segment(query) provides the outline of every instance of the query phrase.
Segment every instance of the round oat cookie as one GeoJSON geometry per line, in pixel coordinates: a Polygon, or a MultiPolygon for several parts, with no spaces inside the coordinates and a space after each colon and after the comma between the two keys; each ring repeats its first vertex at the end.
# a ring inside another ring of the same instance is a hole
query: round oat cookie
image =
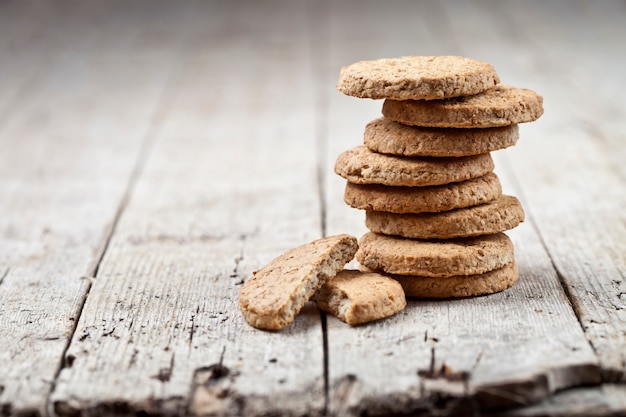
{"type": "Polygon", "coordinates": [[[408,187],[439,185],[462,181],[482,176],[494,170],[494,164],[490,153],[472,156],[447,158],[417,157],[408,158],[373,152],[363,145],[344,151],[337,159],[335,166],[335,173],[353,183],[360,184],[380,184],[394,186],[410,186],[408,187]]]}
{"type": "Polygon", "coordinates": [[[458,275],[469,275],[480,274],[500,268],[514,260],[514,249],[512,241],[503,233],[475,237],[433,241],[400,238],[369,232],[359,239],[359,248],[356,254],[356,258],[360,264],[373,271],[402,275],[412,275],[432,277],[446,277],[458,275]]]}
{"type": "Polygon", "coordinates": [[[394,213],[411,213],[438,212],[487,203],[499,197],[502,193],[501,184],[496,174],[492,172],[481,177],[456,183],[425,187],[401,187],[370,184],[356,184],[348,182],[345,189],[344,200],[351,207],[364,210],[389,212],[394,213]]]}
{"type": "Polygon", "coordinates": [[[388,58],[358,62],[341,68],[337,90],[347,95],[362,98],[404,100],[410,99],[421,100],[429,100],[477,94],[498,84],[500,80],[493,66],[484,62],[457,56],[405,56],[397,58],[388,58]]]}
{"type": "Polygon", "coordinates": [[[431,128],[404,125],[385,118],[379,118],[367,124],[364,134],[364,144],[374,152],[412,157],[416,156],[455,157],[475,155],[487,153],[515,145],[519,137],[518,125],[480,129],[431,128]]]}
{"type": "Polygon", "coordinates": [[[511,262],[503,267],[481,274],[444,277],[430,277],[398,275],[389,275],[400,283],[407,297],[422,298],[444,298],[467,297],[486,295],[500,292],[513,286],[519,280],[519,274],[517,266],[515,262],[511,262]]]}
{"type": "Polygon", "coordinates": [[[531,90],[501,85],[499,85],[478,95],[427,102],[418,100],[397,101],[391,100],[385,100],[382,111],[383,115],[388,119],[407,125],[427,127],[454,128],[484,128],[504,126],[534,121],[543,114],[543,98],[531,90]]]}
{"type": "Polygon", "coordinates": [[[395,235],[409,238],[424,239],[445,239],[485,235],[497,233],[512,229],[524,221],[524,211],[518,199],[514,196],[502,195],[495,200],[485,204],[436,213],[402,214],[374,211],[366,211],[366,225],[371,231],[388,235],[395,235]]]}
{"type": "Polygon", "coordinates": [[[343,234],[320,239],[295,248],[277,257],[267,265],[253,274],[252,278],[246,281],[241,288],[239,299],[240,310],[248,323],[255,327],[262,329],[276,330],[285,327],[294,320],[295,316],[328,278],[333,276],[352,260],[357,249],[357,241],[355,237],[343,234]]]}
{"type": "Polygon", "coordinates": [[[391,316],[404,309],[406,305],[406,299],[401,286],[397,281],[378,273],[371,272],[367,273],[356,270],[342,270],[335,277],[328,279],[316,293],[314,299],[322,310],[351,325],[357,325],[391,316]]]}

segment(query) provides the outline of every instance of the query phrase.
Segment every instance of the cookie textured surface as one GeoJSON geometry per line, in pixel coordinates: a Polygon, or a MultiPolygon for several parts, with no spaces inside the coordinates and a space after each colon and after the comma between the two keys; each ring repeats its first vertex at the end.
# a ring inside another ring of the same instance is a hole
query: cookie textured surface
{"type": "Polygon", "coordinates": [[[368,61],[363,61],[341,68],[337,89],[347,95],[362,98],[404,100],[410,99],[421,100],[430,100],[476,94],[491,88],[500,82],[499,78],[493,66],[484,62],[457,56],[406,56],[397,58],[386,58],[368,61]]]}
{"type": "Polygon", "coordinates": [[[485,204],[436,213],[402,214],[374,211],[366,211],[366,227],[374,232],[390,235],[396,235],[409,238],[426,239],[445,239],[493,234],[512,229],[524,221],[524,211],[518,199],[514,196],[502,195],[495,200],[485,204]]]}
{"type": "Polygon", "coordinates": [[[469,238],[438,241],[409,239],[368,232],[360,240],[356,258],[360,264],[373,271],[402,275],[414,275],[432,277],[447,277],[457,275],[467,275],[480,274],[500,268],[514,261],[514,251],[513,244],[509,237],[502,233],[469,238]]]}
{"type": "Polygon", "coordinates": [[[404,125],[385,118],[379,118],[367,124],[364,134],[364,144],[374,152],[404,156],[456,157],[483,154],[502,149],[515,145],[519,137],[519,130],[517,125],[480,129],[430,128],[404,125]]]}
{"type": "Polygon", "coordinates": [[[500,182],[496,174],[492,172],[478,178],[444,185],[424,187],[398,187],[379,185],[347,183],[344,195],[344,201],[351,207],[364,210],[398,213],[409,213],[438,212],[487,203],[494,200],[500,196],[502,191],[500,182]]]}
{"type": "Polygon", "coordinates": [[[458,128],[483,128],[505,126],[533,121],[539,118],[543,113],[543,98],[531,90],[501,85],[499,85],[478,95],[426,102],[422,100],[409,100],[403,101],[385,100],[382,112],[385,117],[402,124],[427,127],[458,128]]]}
{"type": "Polygon", "coordinates": [[[314,297],[320,308],[330,314],[351,325],[356,325],[381,319],[395,314],[405,308],[406,301],[403,289],[397,281],[383,275],[372,272],[368,273],[355,270],[342,270],[334,277],[328,279],[316,293],[314,297]]]}
{"type": "Polygon", "coordinates": [[[519,274],[516,262],[512,262],[498,269],[481,274],[454,276],[439,278],[417,276],[389,275],[400,283],[407,297],[426,298],[440,298],[469,297],[497,293],[513,286],[519,280],[519,274]]]}
{"type": "Polygon", "coordinates": [[[493,171],[494,164],[490,154],[450,158],[404,157],[389,155],[373,152],[365,146],[359,146],[341,153],[335,163],[335,173],[353,183],[362,184],[380,184],[394,186],[425,186],[446,184],[479,177],[493,171]]]}
{"type": "Polygon", "coordinates": [[[240,310],[250,325],[261,329],[276,330],[286,326],[294,320],[295,316],[325,281],[344,268],[345,264],[352,260],[358,247],[356,238],[345,234],[320,239],[293,249],[281,255],[260,270],[254,273],[253,277],[246,281],[241,288],[239,300],[240,310]]]}

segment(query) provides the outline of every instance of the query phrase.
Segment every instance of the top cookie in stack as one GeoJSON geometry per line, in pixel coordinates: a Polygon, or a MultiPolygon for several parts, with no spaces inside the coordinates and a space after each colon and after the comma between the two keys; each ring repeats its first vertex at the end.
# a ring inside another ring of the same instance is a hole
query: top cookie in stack
{"type": "Polygon", "coordinates": [[[514,145],[518,139],[518,124],[536,120],[543,113],[541,96],[530,90],[500,84],[499,76],[490,64],[462,57],[449,56],[413,57],[358,62],[342,69],[337,89],[350,96],[385,100],[382,109],[383,117],[370,122],[365,128],[364,145],[347,151],[338,157],[334,171],[348,181],[344,197],[346,203],[355,208],[366,210],[366,225],[372,231],[361,238],[357,259],[363,269],[387,273],[400,281],[407,295],[418,297],[451,297],[481,295],[500,291],[514,284],[518,277],[513,254],[513,245],[503,232],[517,226],[524,218],[523,208],[515,197],[503,195],[490,152],[514,145]]]}

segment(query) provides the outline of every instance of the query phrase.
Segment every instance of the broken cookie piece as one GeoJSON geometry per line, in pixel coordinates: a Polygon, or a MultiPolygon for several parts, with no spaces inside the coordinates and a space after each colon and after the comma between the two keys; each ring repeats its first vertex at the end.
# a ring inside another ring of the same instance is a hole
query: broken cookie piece
{"type": "Polygon", "coordinates": [[[343,234],[320,239],[295,248],[278,257],[257,272],[243,284],[239,299],[240,309],[249,324],[259,329],[276,330],[283,328],[292,322],[301,309],[327,279],[335,276],[337,272],[343,269],[346,263],[352,260],[358,248],[357,239],[349,235],[343,234]]]}
{"type": "Polygon", "coordinates": [[[368,273],[355,270],[343,270],[332,278],[327,280],[315,294],[314,299],[322,310],[351,325],[357,325],[381,319],[395,314],[404,309],[406,305],[405,295],[401,285],[397,281],[377,273],[368,273]]]}

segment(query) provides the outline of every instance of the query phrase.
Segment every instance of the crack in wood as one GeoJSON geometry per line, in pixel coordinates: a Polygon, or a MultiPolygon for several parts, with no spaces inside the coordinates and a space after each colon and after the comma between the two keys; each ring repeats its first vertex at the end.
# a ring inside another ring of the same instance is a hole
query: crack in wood
{"type": "Polygon", "coordinates": [[[193,339],[195,331],[195,319],[197,315],[198,315],[200,310],[200,306],[198,305],[197,304],[196,309],[194,315],[193,313],[190,320],[191,322],[189,333],[188,342],[188,344],[191,350],[191,348],[193,343],[193,339]]]}
{"type": "Polygon", "coordinates": [[[357,376],[353,374],[346,374],[340,379],[336,383],[334,391],[334,397],[333,401],[337,406],[337,411],[334,413],[337,415],[342,415],[347,414],[351,407],[350,401],[350,397],[357,383],[357,376]]]}
{"type": "Polygon", "coordinates": [[[158,374],[151,377],[151,378],[156,379],[162,382],[162,383],[169,382],[174,369],[175,363],[175,354],[173,353],[170,358],[170,363],[168,367],[161,368],[158,373],[158,374]]]}
{"type": "Polygon", "coordinates": [[[456,371],[447,365],[445,361],[440,361],[442,365],[437,365],[437,343],[440,339],[429,337],[426,331],[423,340],[431,345],[431,353],[428,369],[418,369],[417,374],[419,378],[419,397],[422,402],[415,404],[421,407],[425,407],[430,415],[457,415],[460,411],[461,415],[477,415],[480,408],[476,400],[475,392],[473,392],[470,383],[471,377],[481,360],[483,355],[482,350],[477,356],[469,371],[464,370],[456,371]]]}
{"type": "Polygon", "coordinates": [[[7,267],[0,277],[0,285],[8,275],[10,271],[10,267],[7,267]]]}
{"type": "Polygon", "coordinates": [[[320,310],[320,315],[322,331],[323,355],[323,367],[324,389],[324,405],[323,414],[327,416],[330,400],[330,386],[329,363],[328,331],[327,317],[324,311],[320,310]]]}
{"type": "Polygon", "coordinates": [[[196,368],[193,373],[191,390],[186,408],[188,415],[241,415],[246,401],[245,398],[232,391],[231,387],[239,373],[230,369],[223,364],[226,346],[224,345],[218,362],[208,366],[196,368]]]}
{"type": "Polygon", "coordinates": [[[208,379],[206,383],[208,385],[213,385],[216,381],[229,375],[230,369],[224,366],[223,362],[226,349],[226,345],[224,345],[221,353],[220,358],[218,363],[210,366],[206,369],[209,373],[208,379]]]}
{"type": "Polygon", "coordinates": [[[104,331],[102,334],[102,337],[105,337],[112,336],[116,329],[116,327],[113,327],[112,329],[108,331],[104,331]]]}
{"type": "Polygon", "coordinates": [[[481,350],[477,356],[476,359],[469,372],[470,374],[470,376],[474,373],[478,366],[483,356],[484,352],[484,351],[481,350]]]}
{"type": "MultiPolygon", "coordinates": [[[[330,98],[326,88],[316,88],[314,98],[314,138],[315,146],[317,195],[319,202],[319,213],[321,236],[325,237],[327,233],[328,212],[327,193],[325,182],[328,170],[327,157],[329,136],[328,132],[329,120],[328,110],[330,98]]],[[[313,24],[319,19],[328,22],[330,18],[330,9],[328,1],[317,1],[314,7],[307,5],[307,27],[310,56],[313,67],[312,69],[318,85],[330,85],[326,69],[330,61],[329,53],[330,49],[330,37],[323,31],[319,31],[313,24]]]]}
{"type": "Polygon", "coordinates": [[[430,344],[430,361],[428,370],[422,370],[418,369],[418,375],[422,377],[429,378],[436,378],[439,373],[435,370],[436,362],[436,345],[439,340],[438,338],[430,337],[428,335],[428,330],[426,330],[424,334],[424,342],[430,344]]]}
{"type": "Polygon", "coordinates": [[[229,278],[239,278],[235,283],[235,285],[243,285],[244,279],[240,277],[239,270],[241,264],[244,259],[245,248],[249,235],[244,233],[239,236],[240,246],[240,250],[239,254],[235,257],[234,262],[234,266],[229,278]]]}
{"type": "Polygon", "coordinates": [[[128,369],[130,369],[136,364],[139,351],[138,349],[133,349],[133,351],[131,357],[129,361],[128,369]]]}
{"type": "Polygon", "coordinates": [[[423,378],[430,379],[444,379],[450,382],[457,382],[461,383],[466,386],[470,378],[471,374],[467,371],[455,371],[449,366],[444,362],[443,362],[441,366],[435,369],[435,362],[434,347],[433,349],[431,360],[430,369],[428,370],[418,370],[418,375],[423,378]]]}
{"type": "Polygon", "coordinates": [[[231,278],[235,278],[238,277],[239,273],[239,267],[244,258],[244,253],[247,236],[246,234],[242,234],[239,236],[240,246],[241,244],[239,255],[234,259],[235,263],[234,267],[230,276],[231,278]]]}
{"type": "Polygon", "coordinates": [[[221,379],[227,376],[231,373],[229,368],[223,365],[223,362],[226,349],[226,346],[224,345],[221,352],[219,361],[217,363],[207,366],[197,368],[194,372],[194,384],[199,385],[209,386],[214,385],[221,379]]]}

